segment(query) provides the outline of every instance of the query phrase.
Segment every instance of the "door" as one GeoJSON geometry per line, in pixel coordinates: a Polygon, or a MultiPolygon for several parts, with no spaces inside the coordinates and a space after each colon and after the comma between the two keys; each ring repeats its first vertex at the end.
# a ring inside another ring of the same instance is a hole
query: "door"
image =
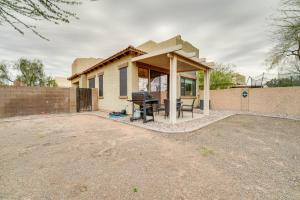
{"type": "Polygon", "coordinates": [[[90,88],[77,88],[76,91],[76,98],[77,112],[84,111],[92,111],[92,89],[90,88]]]}

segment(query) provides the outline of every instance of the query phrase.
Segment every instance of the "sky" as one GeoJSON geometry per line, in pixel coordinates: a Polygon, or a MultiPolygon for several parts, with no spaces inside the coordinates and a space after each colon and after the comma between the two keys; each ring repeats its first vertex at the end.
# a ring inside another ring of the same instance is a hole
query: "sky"
{"type": "Polygon", "coordinates": [[[279,0],[175,0],[102,0],[94,1],[82,0],[85,2],[80,6],[72,7],[71,10],[77,13],[79,20],[74,19],[68,24],[57,25],[46,22],[34,22],[39,32],[51,41],[46,41],[27,31],[22,35],[9,26],[3,24],[0,28],[0,61],[14,61],[21,57],[41,59],[44,64],[46,73],[50,75],[67,77],[71,75],[71,64],[76,57],[88,57],[105,58],[131,45],[136,46],[148,40],[161,41],[179,35],[200,49],[200,57],[219,63],[228,63],[237,65],[234,70],[246,76],[256,76],[266,71],[267,67],[264,61],[268,52],[275,44],[270,39],[270,16],[276,14],[279,4],[279,0]]]}

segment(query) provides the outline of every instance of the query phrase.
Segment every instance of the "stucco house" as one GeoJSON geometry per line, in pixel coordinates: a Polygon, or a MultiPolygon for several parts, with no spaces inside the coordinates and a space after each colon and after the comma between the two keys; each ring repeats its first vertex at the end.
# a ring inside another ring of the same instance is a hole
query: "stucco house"
{"type": "Polygon", "coordinates": [[[130,113],[131,109],[131,105],[128,99],[131,99],[131,93],[138,91],[147,91],[162,102],[164,98],[169,98],[170,102],[170,122],[176,123],[176,98],[180,98],[187,103],[198,97],[196,75],[197,71],[202,70],[205,72],[204,103],[204,111],[207,115],[209,111],[208,105],[209,95],[209,73],[214,63],[209,63],[203,58],[199,58],[199,49],[188,42],[183,40],[180,35],[161,42],[148,41],[136,47],[130,46],[120,51],[105,59],[99,58],[80,58],[75,60],[72,65],[72,75],[67,79],[71,81],[73,87],[88,88],[98,88],[98,106],[99,110],[118,111],[125,109],[130,113]]]}

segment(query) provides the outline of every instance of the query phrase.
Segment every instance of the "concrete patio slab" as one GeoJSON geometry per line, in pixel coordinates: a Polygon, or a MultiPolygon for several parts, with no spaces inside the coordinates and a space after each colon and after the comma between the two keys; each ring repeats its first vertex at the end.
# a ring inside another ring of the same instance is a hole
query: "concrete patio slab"
{"type": "Polygon", "coordinates": [[[108,119],[143,128],[159,132],[168,133],[178,133],[191,132],[199,129],[213,123],[226,118],[237,113],[230,111],[210,111],[210,115],[205,115],[198,111],[198,112],[194,113],[194,118],[191,117],[191,113],[184,113],[185,118],[178,118],[177,123],[175,124],[170,124],[167,119],[165,119],[163,114],[155,115],[155,121],[153,122],[143,123],[142,119],[131,122],[129,116],[125,117],[115,118],[110,118],[108,112],[100,111],[94,112],[84,113],[82,114],[94,115],[108,119]]]}

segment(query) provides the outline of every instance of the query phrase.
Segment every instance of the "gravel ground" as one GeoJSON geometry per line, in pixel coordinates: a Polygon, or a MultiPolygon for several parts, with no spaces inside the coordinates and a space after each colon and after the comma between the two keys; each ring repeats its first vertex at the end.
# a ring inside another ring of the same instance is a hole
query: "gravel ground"
{"type": "MultiPolygon", "coordinates": [[[[199,129],[213,123],[226,118],[235,114],[237,113],[233,111],[210,111],[210,115],[204,115],[199,118],[194,118],[193,120],[192,116],[188,121],[180,122],[178,122],[174,125],[167,122],[161,122],[157,120],[157,115],[154,116],[155,120],[145,123],[144,124],[142,119],[131,122],[129,116],[119,118],[111,119],[108,112],[98,111],[94,112],[87,112],[82,114],[93,115],[94,115],[108,119],[113,120],[132,125],[150,130],[159,132],[168,133],[182,133],[191,132],[199,129]]],[[[197,109],[196,112],[200,114],[201,113],[202,115],[201,111],[197,109]]]]}
{"type": "Polygon", "coordinates": [[[95,116],[81,115],[55,115],[48,117],[44,116],[24,119],[20,118],[16,121],[0,121],[0,199],[112,199],[164,199],[198,199],[300,199],[300,122],[291,120],[275,118],[240,115],[232,116],[191,133],[175,133],[170,134],[153,132],[95,116]]]}

